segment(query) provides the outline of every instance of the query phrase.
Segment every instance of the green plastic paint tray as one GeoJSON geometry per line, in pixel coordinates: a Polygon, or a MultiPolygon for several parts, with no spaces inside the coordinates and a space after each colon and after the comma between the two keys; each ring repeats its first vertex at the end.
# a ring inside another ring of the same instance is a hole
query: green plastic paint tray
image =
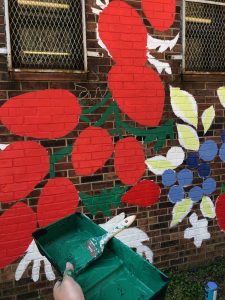
{"type": "MultiPolygon", "coordinates": [[[[164,299],[165,294],[168,282],[168,278],[159,270],[143,258],[114,237],[107,245],[102,256],[91,264],[81,273],[74,278],[82,287],[86,300],[133,300],[164,299]]],[[[104,234],[104,230],[93,222],[83,214],[75,213],[32,233],[35,241],[41,253],[49,259],[49,260],[59,272],[62,276],[67,261],[73,262],[71,258],[73,253],[73,249],[77,249],[80,241],[104,234]]]]}

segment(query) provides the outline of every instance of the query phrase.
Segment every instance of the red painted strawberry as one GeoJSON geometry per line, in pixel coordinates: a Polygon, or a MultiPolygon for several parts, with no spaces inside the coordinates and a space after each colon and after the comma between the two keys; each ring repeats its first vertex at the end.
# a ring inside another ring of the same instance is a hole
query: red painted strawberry
{"type": "Polygon", "coordinates": [[[132,137],[128,137],[117,142],[115,148],[115,152],[114,161],[116,173],[120,180],[125,184],[133,184],[137,182],[142,176],[145,170],[145,157],[144,152],[142,146],[136,139],[132,137]]]}
{"type": "Polygon", "coordinates": [[[112,139],[107,131],[104,129],[96,127],[89,127],[83,130],[75,142],[72,154],[72,162],[77,175],[82,175],[86,176],[94,173],[103,166],[110,157],[113,151],[113,144],[112,139]]]}
{"type": "Polygon", "coordinates": [[[5,150],[0,152],[0,202],[9,202],[18,200],[23,198],[29,194],[33,189],[47,174],[49,170],[49,160],[48,153],[44,147],[37,143],[32,141],[23,141],[10,144],[12,145],[7,146],[5,150]]]}
{"type": "Polygon", "coordinates": [[[17,203],[12,207],[0,216],[0,268],[3,268],[14,261],[23,254],[32,240],[32,232],[36,230],[36,215],[33,210],[23,203],[17,203]]]}
{"type": "Polygon", "coordinates": [[[162,116],[164,107],[165,93],[163,84],[160,78],[156,72],[148,67],[144,66],[130,66],[114,65],[111,69],[108,75],[108,84],[114,98],[122,111],[128,115],[132,119],[142,125],[149,126],[158,126],[162,116]]]}
{"type": "Polygon", "coordinates": [[[151,24],[154,28],[155,29],[160,31],[164,31],[170,28],[174,21],[176,12],[176,0],[164,0],[160,1],[150,0],[141,0],[143,10],[145,15],[151,24]]]}
{"type": "Polygon", "coordinates": [[[99,35],[101,39],[109,51],[116,63],[120,63],[124,65],[144,65],[147,60],[146,54],[147,54],[146,48],[147,44],[147,31],[144,25],[142,20],[136,11],[130,5],[123,1],[116,0],[109,3],[107,7],[100,13],[98,25],[99,35]]]}
{"type": "Polygon", "coordinates": [[[77,191],[74,185],[69,179],[65,178],[57,178],[53,179],[50,179],[43,189],[39,199],[37,210],[37,215],[39,226],[43,227],[76,211],[78,204],[79,200],[79,196],[77,191]]]}
{"type": "Polygon", "coordinates": [[[127,203],[129,204],[141,206],[146,207],[150,206],[154,204],[158,201],[160,194],[160,186],[153,181],[149,180],[143,180],[133,187],[127,192],[122,196],[122,201],[127,203]]]}
{"type": "Polygon", "coordinates": [[[65,90],[59,90],[56,89],[52,90],[45,90],[26,93],[9,99],[0,109],[0,120],[9,130],[15,134],[22,136],[27,136],[37,138],[48,138],[50,139],[62,137],[69,133],[78,123],[81,111],[81,109],[77,98],[71,93],[65,90]]]}
{"type": "Polygon", "coordinates": [[[215,206],[216,215],[218,223],[219,226],[222,231],[225,231],[225,193],[222,194],[217,198],[215,206]]]}

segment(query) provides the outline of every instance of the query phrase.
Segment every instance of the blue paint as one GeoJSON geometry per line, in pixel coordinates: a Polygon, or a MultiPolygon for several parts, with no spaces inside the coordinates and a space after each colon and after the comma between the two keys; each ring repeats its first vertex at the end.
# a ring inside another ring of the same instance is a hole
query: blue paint
{"type": "Polygon", "coordinates": [[[165,171],[164,172],[162,176],[162,181],[163,185],[168,187],[173,185],[176,181],[177,180],[176,176],[176,172],[171,169],[169,169],[165,171]]]}
{"type": "Polygon", "coordinates": [[[203,191],[205,195],[211,195],[216,189],[216,181],[212,178],[208,178],[203,182],[202,187],[203,191]]]}
{"type": "Polygon", "coordinates": [[[175,185],[171,187],[169,191],[168,197],[169,197],[170,202],[175,203],[176,203],[182,200],[183,198],[184,200],[184,191],[182,187],[177,185],[175,185]]]}
{"type": "Polygon", "coordinates": [[[218,148],[216,142],[212,140],[209,140],[205,142],[200,146],[199,153],[200,158],[204,160],[205,161],[212,161],[214,159],[218,152],[218,148]]]}
{"type": "Polygon", "coordinates": [[[198,153],[194,152],[190,152],[192,153],[189,153],[186,159],[186,163],[191,169],[196,168],[198,167],[199,161],[199,157],[198,153]]]}
{"type": "Polygon", "coordinates": [[[202,188],[198,187],[200,186],[196,186],[192,188],[189,192],[189,199],[190,197],[193,202],[197,202],[201,200],[203,195],[203,191],[202,188]]]}
{"type": "Polygon", "coordinates": [[[193,174],[191,170],[187,169],[184,169],[179,172],[178,172],[177,176],[179,185],[183,187],[191,185],[193,180],[193,174]]]}
{"type": "Polygon", "coordinates": [[[207,283],[205,287],[205,300],[216,300],[217,296],[217,291],[218,287],[216,283],[215,282],[211,282],[211,281],[207,283]]]}

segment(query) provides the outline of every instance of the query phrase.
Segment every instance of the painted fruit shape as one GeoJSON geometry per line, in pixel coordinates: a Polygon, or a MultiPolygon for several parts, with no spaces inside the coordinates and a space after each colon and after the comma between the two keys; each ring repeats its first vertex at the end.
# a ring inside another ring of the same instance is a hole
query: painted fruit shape
{"type": "Polygon", "coordinates": [[[32,232],[36,230],[36,225],[37,221],[36,219],[36,215],[30,207],[23,203],[17,203],[12,207],[5,212],[0,216],[0,268],[3,268],[14,261],[25,252],[27,248],[32,240],[32,232]]]}
{"type": "Polygon", "coordinates": [[[26,93],[9,99],[0,109],[0,120],[9,130],[15,134],[22,136],[26,136],[36,138],[46,138],[50,139],[62,137],[69,133],[78,123],[81,111],[81,109],[77,97],[65,90],[55,89],[51,89],[49,90],[45,90],[26,93]]]}
{"type": "Polygon", "coordinates": [[[142,125],[147,126],[158,126],[162,116],[164,107],[165,95],[164,86],[160,78],[156,72],[150,68],[145,66],[131,66],[127,67],[120,65],[114,65],[111,69],[108,75],[108,84],[114,98],[122,111],[128,115],[132,119],[142,125]]]}
{"type": "Polygon", "coordinates": [[[120,180],[125,184],[133,184],[137,182],[142,176],[145,170],[145,157],[144,152],[142,146],[136,139],[132,137],[128,137],[118,141],[115,147],[114,163],[115,167],[116,173],[120,180]]]}
{"type": "Polygon", "coordinates": [[[164,0],[160,1],[150,0],[141,0],[142,8],[145,15],[155,30],[162,31],[164,31],[170,28],[174,21],[176,13],[176,0],[164,0]]]}
{"type": "Polygon", "coordinates": [[[160,194],[160,186],[153,181],[149,180],[143,180],[133,187],[122,196],[122,201],[127,203],[129,204],[136,205],[144,207],[146,207],[150,206],[154,204],[158,201],[160,194]]]}
{"type": "Polygon", "coordinates": [[[111,157],[113,150],[113,144],[112,139],[109,134],[105,129],[100,128],[91,126],[83,130],[75,142],[72,154],[72,162],[77,175],[82,175],[86,176],[91,175],[99,169],[104,166],[105,162],[111,157]]]}
{"type": "Polygon", "coordinates": [[[219,226],[221,230],[225,232],[225,194],[222,194],[217,198],[215,206],[216,215],[218,223],[219,226]]]}
{"type": "Polygon", "coordinates": [[[109,3],[107,7],[100,13],[99,17],[98,28],[99,32],[99,36],[107,48],[113,58],[116,62],[125,65],[144,65],[147,60],[147,49],[146,51],[147,43],[147,31],[144,25],[142,20],[138,14],[133,7],[123,1],[116,0],[109,3]]]}
{"type": "Polygon", "coordinates": [[[47,174],[49,170],[49,160],[48,153],[44,147],[37,143],[32,141],[22,141],[13,143],[6,147],[5,150],[0,152],[0,202],[9,202],[18,200],[23,198],[29,194],[34,188],[47,174]]]}
{"type": "Polygon", "coordinates": [[[37,210],[37,217],[40,228],[41,227],[45,226],[62,218],[76,211],[79,201],[79,196],[77,191],[74,185],[69,179],[65,178],[53,178],[55,179],[50,179],[43,189],[40,196],[38,203],[37,210]]]}

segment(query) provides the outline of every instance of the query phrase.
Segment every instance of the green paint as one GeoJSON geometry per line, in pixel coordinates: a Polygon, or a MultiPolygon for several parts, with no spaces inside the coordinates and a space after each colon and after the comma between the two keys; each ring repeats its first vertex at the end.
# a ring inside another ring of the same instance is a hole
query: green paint
{"type": "Polygon", "coordinates": [[[221,187],[221,191],[224,195],[225,191],[225,187],[224,183],[222,183],[221,187]]]}
{"type": "MultiPolygon", "coordinates": [[[[85,296],[85,300],[94,300],[98,299],[105,300],[136,300],[140,299],[145,300],[155,298],[160,299],[164,299],[164,295],[168,282],[168,278],[161,272],[146,260],[118,240],[114,238],[107,245],[102,256],[87,267],[85,271],[73,278],[80,284],[85,296]]],[[[46,256],[49,260],[62,275],[67,261],[73,263],[73,259],[78,256],[79,241],[86,239],[90,239],[94,236],[100,236],[106,233],[105,231],[82,214],[75,213],[48,226],[38,231],[33,234],[36,243],[42,254],[46,256]]]]}
{"type": "Polygon", "coordinates": [[[55,178],[55,171],[54,164],[58,162],[64,158],[64,157],[69,155],[70,154],[71,154],[73,147],[73,145],[70,145],[54,153],[50,156],[50,178],[55,178]]]}
{"type": "Polygon", "coordinates": [[[119,207],[119,206],[121,202],[121,196],[127,191],[128,187],[124,186],[122,186],[124,187],[116,186],[112,189],[105,189],[98,195],[91,196],[80,192],[79,195],[81,199],[90,212],[94,215],[96,215],[100,209],[105,216],[110,216],[110,211],[111,205],[115,208],[119,207]]]}

